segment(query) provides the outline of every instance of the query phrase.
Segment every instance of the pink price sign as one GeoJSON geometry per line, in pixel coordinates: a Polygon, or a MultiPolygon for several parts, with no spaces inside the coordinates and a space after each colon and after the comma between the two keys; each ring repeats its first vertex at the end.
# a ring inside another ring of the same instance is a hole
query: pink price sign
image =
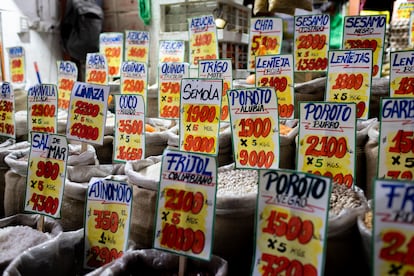
{"type": "Polygon", "coordinates": [[[4,82],[1,84],[0,105],[0,119],[1,117],[0,126],[0,136],[3,136],[15,139],[16,134],[15,131],[15,103],[14,92],[9,82],[4,82]]]}

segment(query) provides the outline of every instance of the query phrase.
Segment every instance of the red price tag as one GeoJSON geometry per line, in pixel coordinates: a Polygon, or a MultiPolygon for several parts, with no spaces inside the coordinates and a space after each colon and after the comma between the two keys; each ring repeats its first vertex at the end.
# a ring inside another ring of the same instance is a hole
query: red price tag
{"type": "Polygon", "coordinates": [[[267,137],[272,129],[272,122],[270,118],[266,117],[264,118],[254,118],[256,119],[248,118],[242,118],[239,123],[240,129],[238,133],[239,137],[250,137],[254,136],[256,138],[263,137],[267,137]]]}
{"type": "Polygon", "coordinates": [[[186,136],[184,143],[184,150],[188,151],[199,152],[203,152],[210,153],[214,151],[215,149],[215,138],[211,137],[199,136],[195,136],[191,134],[190,134],[186,136]]]}
{"type": "Polygon", "coordinates": [[[142,58],[144,58],[146,55],[146,49],[144,48],[139,48],[133,47],[129,49],[128,55],[129,57],[142,58]]]}
{"type": "Polygon", "coordinates": [[[327,42],[327,39],[325,34],[309,34],[307,35],[300,35],[298,39],[299,40],[298,49],[306,49],[319,50],[323,49],[327,42]]]}
{"type": "Polygon", "coordinates": [[[161,92],[164,93],[178,94],[180,91],[180,83],[178,82],[163,82],[161,85],[161,92]]]}
{"type": "Polygon", "coordinates": [[[13,110],[13,102],[4,100],[0,100],[0,112],[12,112],[13,110]]]}
{"type": "Polygon", "coordinates": [[[143,80],[131,79],[125,79],[123,89],[124,89],[124,93],[132,92],[135,93],[143,93],[144,91],[145,85],[143,80]]]}
{"type": "Polygon", "coordinates": [[[33,104],[31,110],[31,116],[36,117],[34,116],[43,117],[55,117],[56,115],[56,108],[54,105],[42,104],[33,104]]]}
{"type": "Polygon", "coordinates": [[[328,60],[327,58],[323,58],[319,57],[317,58],[301,58],[298,63],[298,69],[302,71],[321,70],[326,70],[328,65],[328,60]]]}
{"type": "Polygon", "coordinates": [[[201,34],[197,34],[194,39],[194,44],[193,42],[192,46],[200,47],[198,46],[207,46],[211,44],[212,42],[213,37],[212,33],[203,33],[201,34]]]}
{"type": "Polygon", "coordinates": [[[292,260],[284,256],[279,256],[271,254],[263,253],[261,256],[261,260],[266,264],[262,267],[263,271],[263,275],[280,275],[284,274],[288,275],[292,275],[293,271],[300,274],[298,275],[314,276],[318,275],[317,270],[313,265],[309,264],[304,264],[298,260],[292,260]]]}
{"type": "Polygon", "coordinates": [[[239,160],[240,164],[244,166],[263,168],[264,167],[268,169],[273,165],[273,162],[275,158],[275,155],[273,151],[269,151],[259,150],[261,151],[254,150],[248,151],[250,150],[243,149],[241,151],[240,149],[239,160]]]}
{"type": "Polygon", "coordinates": [[[118,231],[119,223],[120,218],[117,212],[106,210],[94,210],[93,215],[95,216],[95,220],[96,224],[95,225],[95,229],[109,230],[110,232],[115,233],[118,231]]]}
{"type": "MultiPolygon", "coordinates": [[[[9,123],[0,122],[0,131],[1,133],[12,134],[10,135],[14,134],[14,125],[8,124],[9,123]]],[[[3,119],[5,117],[5,113],[3,113],[1,118],[3,119]]]]}
{"type": "Polygon", "coordinates": [[[186,119],[185,117],[186,122],[200,122],[202,123],[207,122],[211,123],[215,121],[216,115],[216,108],[215,106],[211,106],[203,105],[204,106],[196,105],[189,105],[189,106],[186,113],[186,119]]]}
{"type": "Polygon", "coordinates": [[[94,69],[90,70],[89,75],[86,82],[92,83],[103,84],[107,82],[107,74],[105,71],[99,70],[92,70],[94,69]]]}
{"type": "Polygon", "coordinates": [[[412,77],[403,77],[399,83],[398,89],[393,92],[397,95],[406,95],[413,94],[414,96],[414,78],[412,77]]]}
{"type": "Polygon", "coordinates": [[[127,119],[125,120],[119,120],[119,125],[118,130],[123,133],[128,134],[135,134],[140,135],[142,134],[144,129],[144,125],[142,120],[137,120],[127,119]]]}
{"type": "MultiPolygon", "coordinates": [[[[263,45],[263,50],[268,51],[274,51],[276,50],[279,43],[278,44],[277,38],[273,36],[259,35],[254,35],[252,39],[252,44],[251,51],[253,52],[257,52],[255,51],[259,50],[260,46],[263,45]]],[[[262,53],[261,55],[265,54],[266,53],[262,53]]]]}
{"type": "Polygon", "coordinates": [[[99,129],[100,128],[87,125],[80,123],[76,123],[72,125],[70,129],[70,135],[77,137],[81,139],[93,140],[97,140],[99,136],[99,129]]]}
{"type": "Polygon", "coordinates": [[[122,160],[138,160],[142,159],[143,155],[143,151],[142,148],[138,148],[129,146],[119,146],[118,150],[119,152],[117,155],[117,159],[122,160]]]}
{"type": "Polygon", "coordinates": [[[166,199],[165,208],[175,211],[189,212],[193,214],[198,214],[202,210],[204,203],[204,195],[200,192],[195,192],[183,190],[179,190],[170,188],[166,190],[166,199]]]}
{"type": "Polygon", "coordinates": [[[110,249],[107,247],[96,246],[92,246],[89,251],[89,253],[87,259],[87,266],[97,268],[109,263],[116,259],[121,257],[123,255],[123,251],[119,251],[115,248],[110,249]]]}

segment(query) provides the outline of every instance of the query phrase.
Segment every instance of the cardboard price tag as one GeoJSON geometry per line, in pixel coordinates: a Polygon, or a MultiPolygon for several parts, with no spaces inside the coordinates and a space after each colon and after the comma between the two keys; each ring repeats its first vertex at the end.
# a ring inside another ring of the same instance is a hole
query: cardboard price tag
{"type": "Polygon", "coordinates": [[[330,16],[327,14],[322,14],[318,15],[307,15],[295,16],[294,20],[295,24],[294,35],[294,57],[295,71],[326,71],[328,64],[328,55],[330,35],[330,16]]]}
{"type": "Polygon", "coordinates": [[[107,105],[109,94],[109,86],[105,85],[92,84],[81,82],[76,82],[72,90],[70,102],[70,108],[68,114],[66,133],[66,136],[70,139],[102,145],[103,143],[104,129],[106,121],[107,109],[107,105]]]}
{"type": "Polygon", "coordinates": [[[125,30],[125,54],[124,61],[131,61],[142,62],[148,64],[149,60],[150,33],[145,31],[141,31],[125,30]]]}
{"type": "Polygon", "coordinates": [[[122,62],[121,73],[121,94],[137,94],[142,95],[146,107],[147,100],[148,72],[147,64],[146,63],[131,61],[122,62]]]}
{"type": "Polygon", "coordinates": [[[174,62],[184,62],[185,46],[185,42],[181,40],[160,40],[159,43],[159,49],[158,53],[159,57],[159,63],[174,62]]]}
{"type": "Polygon", "coordinates": [[[66,176],[66,166],[69,153],[68,144],[66,137],[62,135],[52,134],[37,132],[31,132],[31,146],[28,164],[28,171],[24,211],[41,214],[56,218],[60,218],[60,213],[66,176]]]}
{"type": "Polygon", "coordinates": [[[182,79],[180,98],[180,139],[179,144],[180,150],[194,152],[204,153],[214,155],[218,155],[218,140],[219,130],[221,101],[223,85],[223,80],[219,79],[182,79]]]}
{"type": "Polygon", "coordinates": [[[356,107],[354,103],[341,104],[330,102],[301,102],[300,106],[298,147],[297,154],[297,170],[303,172],[326,176],[332,178],[335,183],[344,185],[351,189],[355,183],[356,137],[356,107]]]}
{"type": "Polygon", "coordinates": [[[14,91],[11,86],[8,82],[1,83],[0,104],[0,136],[8,137],[14,139],[15,139],[16,135],[15,130],[15,104],[14,91]]]}
{"type": "Polygon", "coordinates": [[[414,264],[412,255],[414,251],[414,226],[412,223],[412,207],[413,201],[411,196],[414,182],[393,180],[377,179],[374,184],[373,212],[372,255],[372,261],[373,275],[388,275],[394,273],[401,275],[409,275],[414,273],[414,264]]]}
{"type": "Polygon", "coordinates": [[[86,57],[86,68],[85,79],[87,83],[96,84],[107,85],[108,83],[108,66],[106,58],[103,54],[99,53],[88,53],[86,57]]]}
{"type": "Polygon", "coordinates": [[[124,42],[123,37],[123,33],[108,32],[100,33],[99,42],[99,49],[100,53],[106,57],[108,69],[108,75],[110,78],[119,77],[120,75],[120,68],[122,60],[123,54],[123,44],[124,42]]]}
{"type": "Polygon", "coordinates": [[[144,102],[142,95],[121,94],[123,95],[115,95],[115,110],[116,124],[114,142],[114,161],[125,162],[131,160],[141,160],[145,155],[145,125],[144,102]]]}
{"type": "Polygon", "coordinates": [[[154,242],[154,248],[204,260],[210,260],[212,251],[212,242],[214,225],[216,192],[217,188],[217,166],[215,157],[200,154],[196,154],[167,149],[164,151],[161,168],[161,177],[159,185],[154,242]]]}
{"type": "Polygon", "coordinates": [[[57,75],[58,83],[58,108],[65,110],[68,110],[69,108],[70,97],[73,86],[78,77],[78,71],[76,63],[69,61],[64,61],[62,60],[57,62],[58,77],[57,75]]]}
{"type": "Polygon", "coordinates": [[[292,55],[269,55],[265,56],[256,56],[256,72],[255,81],[257,87],[272,87],[277,95],[278,110],[279,118],[288,119],[294,119],[294,80],[293,59],[292,55]]]}
{"type": "Polygon", "coordinates": [[[25,60],[25,51],[23,47],[19,46],[15,47],[6,48],[9,56],[9,58],[10,78],[12,83],[25,83],[26,81],[25,60]]]}
{"type": "Polygon", "coordinates": [[[237,168],[275,169],[279,167],[279,123],[277,107],[277,98],[276,94],[272,88],[261,88],[235,89],[228,91],[228,95],[233,146],[235,158],[235,164],[237,168]]]}
{"type": "Polygon", "coordinates": [[[180,101],[181,79],[189,77],[189,63],[173,63],[167,62],[165,63],[160,63],[158,67],[158,81],[159,85],[158,94],[158,103],[159,117],[167,119],[179,119],[180,115],[180,101]]]}
{"type": "Polygon", "coordinates": [[[398,51],[390,53],[390,67],[390,97],[409,97],[414,98],[414,79],[413,75],[414,67],[412,64],[414,64],[414,51],[398,51]]]}
{"type": "Polygon", "coordinates": [[[114,260],[122,256],[127,249],[133,196],[133,190],[131,185],[121,181],[99,178],[92,178],[88,184],[87,199],[85,209],[86,219],[85,217],[84,254],[84,267],[90,269],[94,269],[109,263],[114,260]]]}
{"type": "Polygon", "coordinates": [[[57,133],[57,103],[58,99],[57,92],[58,94],[56,85],[52,84],[38,84],[29,88],[27,97],[28,109],[27,116],[28,114],[28,129],[35,131],[40,131],[52,133],[57,133]]]}
{"type": "Polygon", "coordinates": [[[199,78],[223,79],[222,99],[220,119],[222,121],[229,121],[229,113],[227,95],[227,91],[233,87],[233,73],[231,59],[223,59],[219,60],[200,60],[199,63],[198,72],[199,78]]]}
{"type": "Polygon", "coordinates": [[[292,270],[301,271],[301,275],[323,275],[327,238],[329,203],[331,191],[331,179],[310,174],[279,170],[261,170],[259,178],[258,207],[256,213],[256,241],[253,270],[252,275],[283,275],[292,270]],[[293,190],[289,187],[298,187],[293,190]]]}
{"type": "Polygon", "coordinates": [[[378,171],[377,178],[382,178],[406,180],[414,180],[414,136],[413,132],[414,124],[414,119],[411,114],[414,106],[414,98],[381,98],[380,136],[379,140],[378,171]]]}

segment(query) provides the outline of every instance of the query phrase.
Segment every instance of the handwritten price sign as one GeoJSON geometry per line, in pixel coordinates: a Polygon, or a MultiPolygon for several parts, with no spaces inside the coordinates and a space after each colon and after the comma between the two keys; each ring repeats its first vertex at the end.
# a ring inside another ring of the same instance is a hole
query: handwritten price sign
{"type": "Polygon", "coordinates": [[[41,214],[56,218],[60,218],[60,213],[66,175],[66,164],[69,153],[67,140],[64,136],[60,135],[37,132],[31,132],[31,147],[28,164],[29,164],[28,171],[24,211],[41,214]]]}
{"type": "Polygon", "coordinates": [[[414,98],[382,98],[381,103],[382,107],[381,111],[380,134],[378,170],[378,178],[388,178],[403,180],[414,180],[414,134],[413,130],[414,124],[414,119],[411,113],[414,105],[414,98]]]}
{"type": "Polygon", "coordinates": [[[103,54],[97,53],[88,53],[86,57],[86,73],[85,78],[87,83],[96,84],[107,85],[108,83],[108,67],[106,58],[103,54]]]}
{"type": "Polygon", "coordinates": [[[189,60],[191,65],[198,65],[199,60],[213,59],[217,59],[219,55],[218,50],[218,45],[217,32],[215,23],[213,15],[207,15],[203,16],[195,17],[188,19],[189,25],[189,60]]]}
{"type": "Polygon", "coordinates": [[[390,97],[406,97],[414,98],[414,79],[413,75],[414,69],[414,51],[397,51],[395,52],[391,52],[390,57],[391,62],[390,63],[390,97]]]}
{"type": "Polygon", "coordinates": [[[279,170],[270,171],[260,170],[259,184],[258,207],[256,217],[259,218],[256,223],[256,245],[254,267],[252,275],[290,275],[291,271],[295,271],[300,275],[323,275],[325,251],[325,245],[327,241],[327,220],[329,209],[329,202],[331,187],[331,183],[328,178],[302,173],[279,170]],[[297,187],[292,189],[288,187],[297,187]]]}
{"type": "Polygon", "coordinates": [[[379,78],[381,74],[383,51],[384,39],[385,35],[386,19],[386,15],[368,15],[364,16],[346,16],[344,24],[343,42],[342,49],[359,49],[363,48],[368,49],[372,49],[373,54],[372,77],[379,78]]]}
{"type": "Polygon", "coordinates": [[[293,119],[294,115],[294,89],[293,59],[292,55],[269,55],[265,56],[256,56],[256,87],[272,87],[277,95],[279,117],[285,119],[293,119]]]}
{"type": "Polygon", "coordinates": [[[354,103],[342,104],[327,102],[314,103],[308,102],[300,102],[300,122],[297,164],[297,170],[300,171],[328,177],[332,178],[335,183],[342,184],[350,188],[355,184],[354,178],[355,174],[356,142],[355,138],[356,128],[356,107],[354,103]]]}
{"type": "Polygon", "coordinates": [[[7,50],[9,57],[10,78],[12,83],[25,83],[26,79],[25,64],[25,52],[23,47],[19,46],[17,47],[13,47],[7,48],[7,50]]]}
{"type": "Polygon", "coordinates": [[[47,132],[52,133],[56,133],[57,129],[57,103],[58,99],[57,94],[57,89],[56,85],[50,84],[39,84],[29,88],[28,93],[28,130],[47,132]]]}
{"type": "Polygon", "coordinates": [[[196,152],[217,155],[218,151],[219,118],[220,114],[221,98],[223,86],[223,81],[218,79],[182,79],[180,104],[181,108],[180,119],[180,150],[192,152],[196,152]]]}
{"type": "Polygon", "coordinates": [[[229,121],[229,111],[228,106],[227,91],[233,87],[232,83],[233,79],[231,59],[224,59],[220,60],[200,60],[198,69],[200,69],[198,73],[200,78],[221,79],[223,80],[222,100],[222,104],[220,118],[221,121],[229,121]]]}
{"type": "Polygon", "coordinates": [[[330,17],[326,14],[319,15],[307,15],[295,16],[294,23],[295,21],[294,44],[294,55],[295,71],[326,71],[328,64],[328,56],[330,33],[330,17]]]}
{"type": "Polygon", "coordinates": [[[279,167],[279,124],[277,106],[277,98],[276,94],[272,88],[253,88],[251,89],[236,89],[228,91],[228,95],[230,111],[230,116],[232,128],[233,145],[236,167],[241,168],[274,169],[279,167]]]}
{"type": "Polygon", "coordinates": [[[147,95],[148,73],[147,64],[139,62],[131,61],[122,62],[121,73],[121,94],[138,94],[142,96],[146,107],[147,95]]]}
{"type": "Polygon", "coordinates": [[[149,32],[143,31],[139,31],[125,30],[125,56],[124,61],[133,61],[140,62],[148,64],[149,60],[149,56],[150,36],[149,32]]]}
{"type": "Polygon", "coordinates": [[[122,95],[115,95],[115,111],[116,121],[114,151],[114,161],[125,162],[131,160],[141,160],[145,155],[145,112],[143,96],[139,95],[124,94],[122,95]]]}
{"type": "Polygon", "coordinates": [[[160,40],[159,45],[159,52],[158,50],[159,58],[159,63],[174,62],[184,62],[185,46],[185,45],[184,41],[180,40],[160,40]]]}
{"type": "Polygon", "coordinates": [[[167,119],[179,119],[180,115],[179,108],[180,110],[180,101],[181,79],[189,77],[189,64],[184,62],[178,63],[167,62],[165,63],[159,63],[158,70],[158,81],[159,85],[158,94],[159,117],[167,119]]]}
{"type": "Polygon", "coordinates": [[[210,260],[212,249],[211,243],[212,241],[215,212],[215,203],[217,184],[217,170],[215,157],[172,150],[164,150],[161,171],[161,178],[159,186],[154,243],[154,248],[160,249],[204,260],[210,260]]]}
{"type": "Polygon", "coordinates": [[[0,136],[8,137],[14,139],[15,139],[16,135],[14,125],[15,127],[15,103],[14,92],[11,86],[8,82],[1,83],[0,106],[0,136]]]}
{"type": "Polygon", "coordinates": [[[329,62],[327,84],[327,88],[325,96],[325,101],[339,102],[343,103],[352,102],[357,104],[357,119],[368,119],[370,97],[371,93],[371,86],[372,80],[371,76],[372,60],[372,51],[368,49],[366,50],[341,50],[329,51],[329,62]]]}
{"type": "Polygon", "coordinates": [[[250,35],[248,53],[248,71],[255,71],[255,57],[265,55],[275,55],[280,54],[281,49],[281,45],[283,38],[283,20],[280,18],[269,18],[261,17],[259,18],[252,18],[250,24],[250,35]]]}
{"type": "Polygon", "coordinates": [[[99,49],[100,53],[106,57],[108,69],[108,75],[110,78],[119,77],[120,75],[120,68],[122,60],[123,54],[123,33],[108,32],[100,33],[99,44],[99,49]]]}
{"type": "Polygon", "coordinates": [[[105,179],[93,178],[89,181],[86,208],[85,231],[84,243],[85,247],[84,254],[84,267],[90,269],[98,268],[122,256],[127,249],[133,194],[133,189],[129,184],[119,181],[105,179]]]}
{"type": "Polygon", "coordinates": [[[68,116],[66,132],[66,136],[70,139],[101,145],[103,144],[104,128],[106,121],[107,109],[107,105],[109,94],[109,86],[103,85],[92,84],[81,82],[76,82],[72,90],[70,105],[68,116]]]}
{"type": "Polygon", "coordinates": [[[74,62],[68,61],[57,61],[58,77],[58,108],[65,110],[68,110],[69,106],[71,92],[74,84],[77,79],[78,75],[78,71],[77,66],[74,62]]]}
{"type": "Polygon", "coordinates": [[[381,180],[377,179],[374,186],[375,190],[373,206],[373,212],[374,224],[372,237],[373,247],[372,260],[373,275],[389,275],[393,273],[400,275],[410,275],[414,273],[414,263],[413,259],[414,245],[414,228],[411,217],[413,200],[410,196],[412,192],[414,182],[391,180],[381,180]]]}

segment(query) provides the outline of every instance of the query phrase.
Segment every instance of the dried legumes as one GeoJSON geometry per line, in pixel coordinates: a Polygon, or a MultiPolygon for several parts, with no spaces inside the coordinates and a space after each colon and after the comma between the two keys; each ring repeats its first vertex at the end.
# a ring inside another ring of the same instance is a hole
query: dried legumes
{"type": "Polygon", "coordinates": [[[238,195],[240,196],[251,193],[257,193],[258,174],[257,170],[239,169],[229,170],[223,171],[218,173],[218,185],[217,194],[218,196],[231,195],[238,195]]]}
{"type": "Polygon", "coordinates": [[[348,208],[359,208],[362,204],[360,197],[357,191],[348,188],[344,185],[337,184],[333,184],[333,186],[330,201],[330,206],[329,215],[334,216],[338,215],[343,209],[348,208]]]}

